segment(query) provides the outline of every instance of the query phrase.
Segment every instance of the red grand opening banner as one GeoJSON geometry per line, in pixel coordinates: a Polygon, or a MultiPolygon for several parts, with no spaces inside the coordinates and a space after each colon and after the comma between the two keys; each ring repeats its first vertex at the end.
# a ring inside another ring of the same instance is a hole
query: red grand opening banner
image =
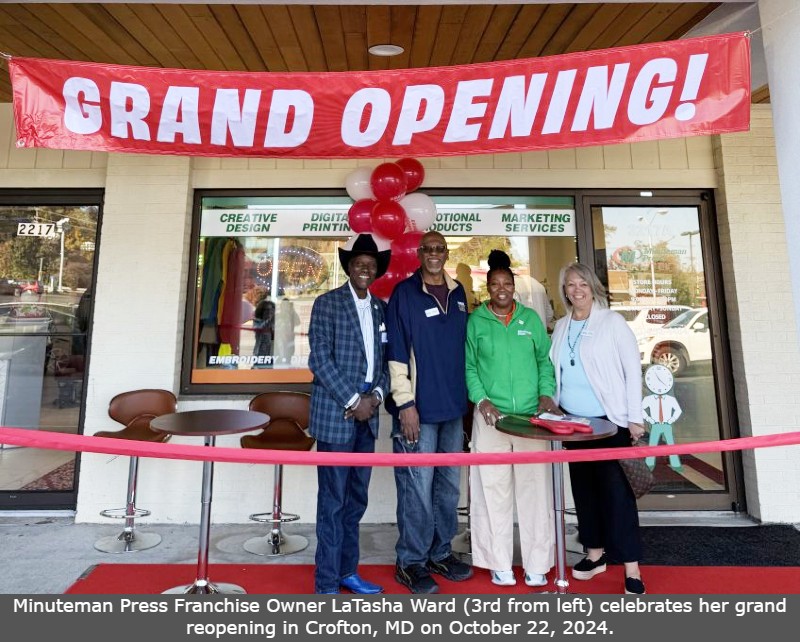
{"type": "Polygon", "coordinates": [[[747,35],[739,33],[547,57],[450,67],[361,72],[311,73],[223,72],[149,68],[15,57],[9,60],[18,146],[97,151],[187,155],[315,158],[437,156],[513,152],[619,143],[748,130],[750,109],[750,49],[747,35]]]}

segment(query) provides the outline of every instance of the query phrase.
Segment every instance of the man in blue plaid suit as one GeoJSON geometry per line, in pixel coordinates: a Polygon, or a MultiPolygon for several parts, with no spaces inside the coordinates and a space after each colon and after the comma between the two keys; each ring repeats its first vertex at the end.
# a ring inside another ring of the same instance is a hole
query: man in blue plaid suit
{"type": "MultiPolygon", "coordinates": [[[[388,371],[384,351],[387,339],[384,314],[385,304],[369,293],[369,286],[387,271],[391,250],[380,251],[371,235],[361,234],[351,238],[339,252],[340,262],[349,279],[346,284],[317,298],[312,309],[309,331],[310,354],[309,367],[313,374],[311,401],[310,434],[316,438],[318,452],[341,452],[374,453],[378,429],[378,409],[388,385],[388,371]]],[[[341,588],[360,594],[381,593],[383,588],[359,576],[357,572],[359,557],[359,523],[367,507],[371,467],[318,466],[315,592],[321,594],[339,593],[341,588]]]]}

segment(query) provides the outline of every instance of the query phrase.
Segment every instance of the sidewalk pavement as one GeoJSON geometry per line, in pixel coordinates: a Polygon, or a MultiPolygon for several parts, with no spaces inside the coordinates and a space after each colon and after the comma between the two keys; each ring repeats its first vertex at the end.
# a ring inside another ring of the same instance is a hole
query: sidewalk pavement
{"type": "MultiPolygon", "coordinates": [[[[76,524],[71,513],[21,512],[0,512],[0,565],[3,577],[0,594],[61,594],[93,565],[104,563],[142,563],[197,564],[198,528],[197,524],[141,524],[136,527],[143,532],[153,532],[162,535],[162,542],[149,550],[119,554],[102,553],[94,548],[94,542],[101,537],[118,534],[121,529],[121,520],[110,520],[106,523],[76,524]]],[[[242,545],[249,538],[268,534],[267,525],[249,524],[212,524],[209,553],[209,564],[233,563],[262,564],[314,564],[315,528],[313,524],[292,523],[284,526],[284,532],[305,536],[310,542],[305,550],[288,556],[274,557],[258,556],[245,551],[242,545]]],[[[363,524],[361,528],[361,564],[394,564],[397,532],[394,524],[363,524]]],[[[692,512],[666,513],[640,513],[642,525],[748,526],[755,524],[750,518],[732,513],[714,513],[692,512]]],[[[567,523],[567,564],[572,565],[582,557],[576,538],[576,529],[573,523],[567,523]]],[[[519,550],[515,554],[515,564],[519,564],[519,550]]]]}

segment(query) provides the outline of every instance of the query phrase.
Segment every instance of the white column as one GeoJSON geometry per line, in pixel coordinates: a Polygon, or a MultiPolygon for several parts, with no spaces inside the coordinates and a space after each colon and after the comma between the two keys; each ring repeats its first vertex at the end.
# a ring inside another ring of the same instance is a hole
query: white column
{"type": "Polygon", "coordinates": [[[800,325],[800,182],[798,175],[800,156],[800,39],[800,3],[796,0],[759,0],[758,4],[768,73],[770,94],[773,113],[780,188],[789,254],[791,282],[796,320],[800,325]]]}

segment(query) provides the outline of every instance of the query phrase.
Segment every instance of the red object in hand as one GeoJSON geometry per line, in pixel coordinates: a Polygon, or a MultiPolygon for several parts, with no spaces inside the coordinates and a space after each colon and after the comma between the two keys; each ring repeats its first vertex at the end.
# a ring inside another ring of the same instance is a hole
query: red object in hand
{"type": "Polygon", "coordinates": [[[568,435],[575,432],[586,433],[592,433],[593,431],[590,425],[586,425],[582,423],[565,420],[564,421],[550,420],[544,420],[537,417],[530,417],[530,423],[536,426],[547,430],[555,434],[568,435]]]}

